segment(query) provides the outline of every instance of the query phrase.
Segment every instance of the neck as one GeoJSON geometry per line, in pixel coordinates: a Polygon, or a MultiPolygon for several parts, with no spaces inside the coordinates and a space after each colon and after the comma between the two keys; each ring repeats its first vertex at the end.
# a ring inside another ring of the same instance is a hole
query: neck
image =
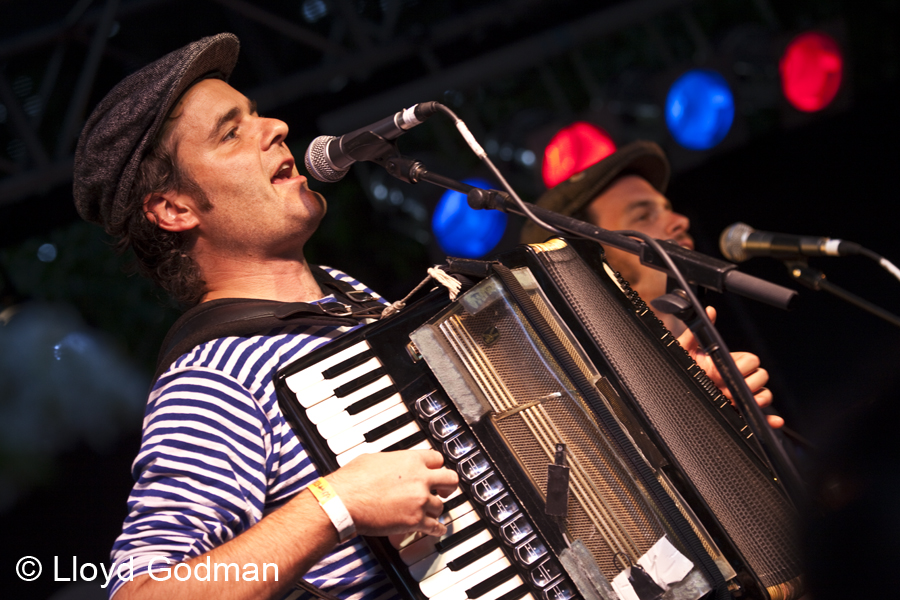
{"type": "Polygon", "coordinates": [[[216,260],[210,257],[198,262],[206,284],[207,292],[203,298],[203,302],[221,298],[248,298],[273,300],[287,302],[307,302],[320,299],[325,295],[314,278],[306,260],[302,256],[298,259],[272,260],[260,260],[248,259],[244,260],[226,259],[216,260]]]}

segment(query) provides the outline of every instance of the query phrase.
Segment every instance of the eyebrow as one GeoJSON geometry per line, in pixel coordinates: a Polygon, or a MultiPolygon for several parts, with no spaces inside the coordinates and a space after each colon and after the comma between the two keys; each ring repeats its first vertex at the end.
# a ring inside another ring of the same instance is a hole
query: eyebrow
{"type": "MultiPolygon", "coordinates": [[[[221,116],[218,119],[208,138],[209,141],[213,141],[217,139],[225,125],[234,120],[241,114],[241,107],[235,106],[221,116]]],[[[257,102],[248,100],[248,109],[250,114],[254,114],[257,113],[257,102]]]]}
{"type": "MultiPolygon", "coordinates": [[[[625,210],[629,211],[629,212],[643,208],[654,208],[659,205],[656,201],[650,198],[645,198],[645,199],[630,203],[625,210]]],[[[672,209],[672,205],[667,202],[662,205],[663,210],[669,209],[670,210],[672,209]]]]}
{"type": "Polygon", "coordinates": [[[642,199],[629,203],[626,209],[628,212],[632,212],[638,210],[646,208],[653,208],[656,206],[656,202],[651,199],[642,199]]]}

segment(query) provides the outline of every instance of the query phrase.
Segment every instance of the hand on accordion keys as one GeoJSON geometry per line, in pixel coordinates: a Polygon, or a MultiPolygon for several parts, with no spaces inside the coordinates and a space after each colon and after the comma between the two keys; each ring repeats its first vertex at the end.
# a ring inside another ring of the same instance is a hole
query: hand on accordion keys
{"type": "Polygon", "coordinates": [[[446,497],[456,489],[459,480],[456,472],[443,467],[443,456],[434,450],[402,450],[398,451],[360,455],[327,477],[346,506],[360,535],[383,536],[416,531],[438,536],[446,533],[446,527],[437,521],[444,509],[441,497],[446,497]]]}
{"type": "MultiPolygon", "coordinates": [[[[759,357],[754,354],[746,352],[732,352],[731,355],[744,377],[758,404],[762,407],[770,405],[773,398],[771,391],[764,387],[768,380],[769,376],[767,371],[760,367],[759,357]]],[[[702,350],[692,331],[688,328],[678,339],[680,343],[696,362],[707,374],[725,396],[732,400],[732,395],[709,355],[702,350]]],[[[775,429],[784,426],[784,421],[782,417],[775,415],[767,415],[768,424],[775,429]]],[[[716,310],[711,306],[706,308],[709,318],[715,323],[716,310]]]]}

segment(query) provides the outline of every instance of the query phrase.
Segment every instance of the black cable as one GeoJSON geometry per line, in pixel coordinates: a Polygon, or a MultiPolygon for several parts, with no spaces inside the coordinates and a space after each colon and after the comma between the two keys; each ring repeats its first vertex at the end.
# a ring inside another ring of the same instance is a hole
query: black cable
{"type": "Polygon", "coordinates": [[[526,216],[541,227],[557,235],[565,236],[565,233],[553,226],[545,222],[532,213],[525,202],[519,197],[506,180],[468,129],[464,122],[449,108],[440,103],[435,102],[435,107],[453,119],[455,125],[467,143],[479,158],[485,162],[506,191],[526,216]]]}

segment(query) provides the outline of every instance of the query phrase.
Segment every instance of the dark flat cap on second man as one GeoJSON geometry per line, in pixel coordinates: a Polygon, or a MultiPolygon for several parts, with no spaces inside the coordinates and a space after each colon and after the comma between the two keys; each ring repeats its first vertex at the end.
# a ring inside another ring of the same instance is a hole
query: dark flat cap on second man
{"type": "Polygon", "coordinates": [[[130,210],[128,199],[140,164],[151,147],[170,111],[188,88],[196,82],[212,75],[227,79],[235,66],[239,50],[239,39],[231,33],[222,33],[189,44],[165,56],[129,76],[115,86],[99,104],[87,120],[76,147],[73,190],[76,207],[82,218],[102,226],[111,235],[121,235],[117,227],[130,210]]]}
{"type": "MultiPolygon", "coordinates": [[[[607,157],[547,191],[537,200],[536,205],[569,217],[579,212],[621,176],[632,174],[642,177],[661,193],[665,193],[670,178],[670,167],[664,152],[657,144],[647,141],[636,141],[626,145],[607,157]]],[[[540,243],[552,234],[528,220],[523,227],[520,237],[521,243],[540,243]]]]}

